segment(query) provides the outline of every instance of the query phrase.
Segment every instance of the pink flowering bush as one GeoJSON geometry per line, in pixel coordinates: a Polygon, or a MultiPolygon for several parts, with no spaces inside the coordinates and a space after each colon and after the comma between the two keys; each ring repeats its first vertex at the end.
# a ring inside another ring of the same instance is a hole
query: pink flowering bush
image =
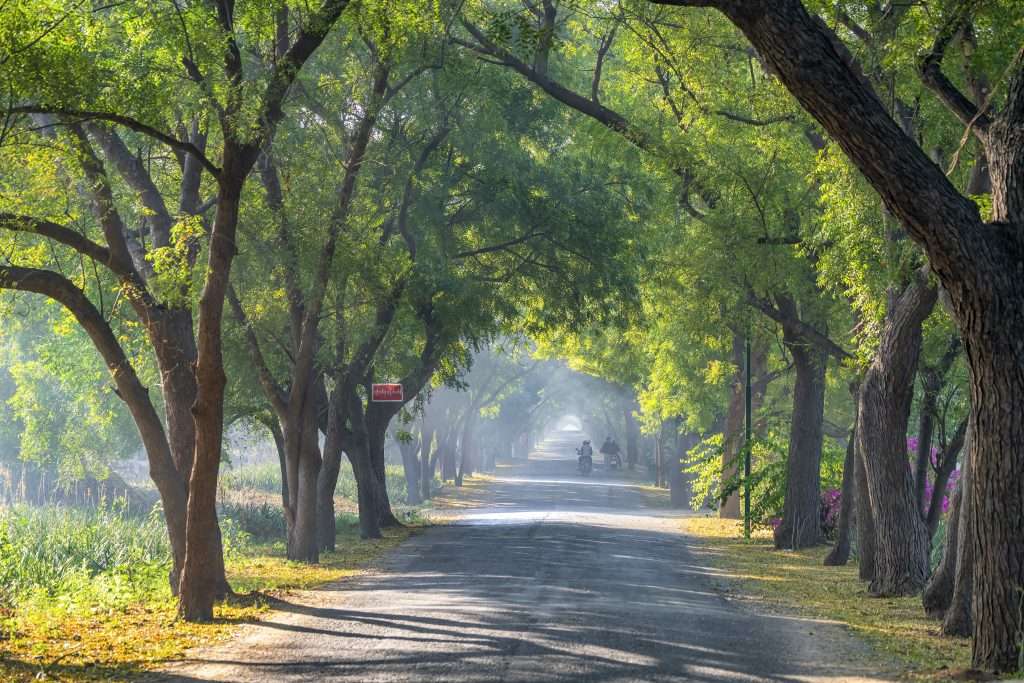
{"type": "MultiPolygon", "coordinates": [[[[952,496],[960,477],[960,470],[958,466],[952,473],[945,489],[942,493],[941,508],[943,513],[948,512],[952,496]]],[[[930,509],[932,499],[935,494],[933,482],[929,478],[925,483],[924,510],[930,509]]],[[[907,449],[910,460],[915,460],[919,442],[917,437],[907,437],[907,449]]],[[[933,468],[938,468],[939,448],[932,446],[930,453],[930,460],[933,468]]],[[[911,466],[908,460],[908,468],[911,466]]]]}
{"type": "Polygon", "coordinates": [[[841,499],[841,491],[837,489],[827,489],[821,493],[820,516],[821,529],[826,538],[833,538],[838,527],[841,499]]]}

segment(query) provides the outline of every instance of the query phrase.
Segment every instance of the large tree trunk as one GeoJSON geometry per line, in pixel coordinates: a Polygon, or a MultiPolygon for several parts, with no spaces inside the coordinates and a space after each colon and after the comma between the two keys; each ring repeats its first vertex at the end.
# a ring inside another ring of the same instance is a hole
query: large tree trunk
{"type": "Polygon", "coordinates": [[[906,436],[922,334],[921,327],[937,301],[937,289],[926,281],[926,274],[920,271],[889,312],[876,356],[863,381],[860,399],[860,425],[858,443],[864,457],[876,539],[875,575],[870,587],[871,593],[882,596],[912,595],[922,590],[929,575],[930,540],[914,495],[914,481],[907,462],[906,436]]]}
{"type": "MultiPolygon", "coordinates": [[[[786,488],[782,521],[774,532],[775,547],[796,549],[816,545],[822,541],[820,518],[820,468],[823,432],[826,354],[812,346],[799,332],[783,324],[783,339],[792,356],[796,375],[795,380],[787,468],[786,488]]],[[[796,304],[786,297],[777,297],[780,309],[796,317],[796,304]]]]}
{"type": "MultiPolygon", "coordinates": [[[[301,363],[301,352],[295,370],[302,373],[305,379],[293,375],[293,381],[305,389],[299,393],[293,391],[285,407],[283,430],[285,445],[289,500],[285,509],[286,531],[286,553],[289,560],[316,563],[319,559],[320,538],[317,534],[319,477],[322,461],[319,443],[319,411],[322,404],[317,391],[321,376],[312,368],[312,361],[301,363]]],[[[315,355],[315,344],[303,352],[315,355]]]]}
{"type": "MultiPolygon", "coordinates": [[[[216,505],[217,484],[223,434],[223,404],[226,381],[223,362],[221,333],[224,302],[235,248],[235,238],[244,173],[235,179],[221,181],[214,228],[211,235],[205,285],[199,306],[198,358],[196,368],[197,396],[193,411],[196,434],[194,462],[190,479],[186,527],[186,552],[179,593],[179,612],[186,621],[211,621],[213,616],[213,605],[220,588],[222,558],[211,557],[210,549],[216,546],[219,535],[216,505]]],[[[232,162],[231,147],[225,152],[225,162],[232,162]]]]}
{"type": "Polygon", "coordinates": [[[378,487],[373,474],[369,454],[366,449],[365,441],[354,441],[344,449],[351,464],[356,482],[357,492],[360,533],[362,539],[374,539],[382,537],[380,523],[379,507],[376,499],[378,487]]]}
{"type": "Polygon", "coordinates": [[[845,566],[849,560],[854,523],[856,487],[856,444],[858,424],[858,420],[855,407],[855,420],[850,435],[844,461],[843,474],[840,496],[840,507],[836,538],[834,547],[825,558],[824,565],[829,566],[845,566]]]}

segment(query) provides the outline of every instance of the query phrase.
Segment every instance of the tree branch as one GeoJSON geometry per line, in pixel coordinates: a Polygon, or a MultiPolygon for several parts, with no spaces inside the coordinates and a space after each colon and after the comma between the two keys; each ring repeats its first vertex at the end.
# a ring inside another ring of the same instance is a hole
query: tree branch
{"type": "Polygon", "coordinates": [[[11,231],[36,234],[48,238],[65,245],[86,256],[112,269],[109,250],[71,229],[53,222],[28,216],[6,213],[0,213],[0,227],[11,231]]]}
{"type": "Polygon", "coordinates": [[[853,358],[850,354],[824,334],[793,315],[787,315],[765,298],[759,296],[752,290],[747,290],[747,302],[752,306],[780,324],[790,326],[821,350],[841,362],[853,358]]]}
{"type": "Polygon", "coordinates": [[[978,0],[968,0],[959,5],[936,37],[931,50],[919,63],[919,72],[922,82],[933,91],[947,108],[984,143],[987,131],[991,121],[984,109],[979,110],[977,105],[969,100],[943,73],[941,67],[946,49],[956,34],[966,26],[978,0]]]}
{"type": "Polygon", "coordinates": [[[117,124],[152,138],[167,145],[172,148],[193,156],[217,179],[222,171],[211,161],[194,145],[190,142],[183,141],[171,135],[130,117],[112,112],[106,112],[74,109],[37,104],[12,107],[9,111],[13,114],[52,114],[76,118],[82,121],[101,120],[117,124]]]}

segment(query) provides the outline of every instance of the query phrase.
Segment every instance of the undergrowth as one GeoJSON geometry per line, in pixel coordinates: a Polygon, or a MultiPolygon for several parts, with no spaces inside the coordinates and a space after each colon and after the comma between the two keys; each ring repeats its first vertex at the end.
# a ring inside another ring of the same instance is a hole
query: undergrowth
{"type": "Polygon", "coordinates": [[[228,578],[235,592],[247,596],[217,606],[213,624],[197,625],[177,621],[176,604],[169,587],[169,551],[166,530],[159,506],[146,516],[131,515],[122,504],[108,504],[92,509],[0,507],[0,681],[56,680],[135,680],[153,664],[180,656],[188,648],[226,638],[235,624],[256,619],[267,607],[268,598],[287,590],[306,588],[348,577],[411,533],[410,529],[388,530],[380,541],[360,541],[356,516],[346,511],[338,514],[337,552],[322,553],[320,565],[306,565],[285,560],[283,515],[280,506],[237,503],[221,506],[220,517],[228,578]]]}

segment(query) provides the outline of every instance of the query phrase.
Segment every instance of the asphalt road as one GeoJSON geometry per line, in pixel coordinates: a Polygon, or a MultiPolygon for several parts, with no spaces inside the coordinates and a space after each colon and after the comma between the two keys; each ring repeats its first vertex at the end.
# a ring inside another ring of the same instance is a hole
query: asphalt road
{"type": "Polygon", "coordinates": [[[572,449],[563,443],[548,443],[549,451],[533,456],[529,467],[513,476],[502,476],[487,489],[483,506],[455,511],[456,523],[427,530],[396,549],[375,573],[325,589],[296,595],[262,623],[249,625],[230,643],[194,652],[190,660],[172,667],[162,681],[464,681],[553,682],[582,681],[844,681],[886,680],[863,669],[864,648],[836,624],[757,612],[747,604],[725,599],[713,586],[724,579],[708,568],[699,546],[680,532],[679,514],[666,509],[664,497],[600,469],[584,480],[575,476],[572,449]]]}

